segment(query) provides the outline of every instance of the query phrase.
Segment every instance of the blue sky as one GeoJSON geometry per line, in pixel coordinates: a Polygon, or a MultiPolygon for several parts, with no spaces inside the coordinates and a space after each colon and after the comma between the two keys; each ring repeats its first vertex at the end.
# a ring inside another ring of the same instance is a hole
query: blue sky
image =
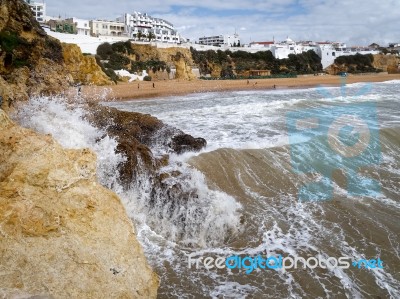
{"type": "Polygon", "coordinates": [[[288,36],[295,40],[336,41],[342,41],[352,45],[366,45],[373,42],[377,42],[384,45],[390,42],[400,42],[400,0],[255,0],[251,1],[243,0],[203,0],[199,1],[189,0],[161,0],[143,1],[121,0],[117,1],[103,0],[71,0],[67,1],[51,0],[46,0],[48,15],[68,17],[112,19],[126,12],[140,11],[171,21],[184,37],[194,40],[203,35],[233,34],[236,30],[239,34],[243,44],[252,41],[267,41],[272,39],[283,40],[288,36]]]}

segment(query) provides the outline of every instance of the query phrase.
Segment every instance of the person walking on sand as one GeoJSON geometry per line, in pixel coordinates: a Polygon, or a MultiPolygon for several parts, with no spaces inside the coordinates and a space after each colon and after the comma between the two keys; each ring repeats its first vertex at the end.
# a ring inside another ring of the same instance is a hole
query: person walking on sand
{"type": "Polygon", "coordinates": [[[140,85],[138,82],[138,87],[137,87],[139,90],[140,85]]]}
{"type": "Polygon", "coordinates": [[[153,88],[155,88],[155,83],[153,81],[153,88]]]}

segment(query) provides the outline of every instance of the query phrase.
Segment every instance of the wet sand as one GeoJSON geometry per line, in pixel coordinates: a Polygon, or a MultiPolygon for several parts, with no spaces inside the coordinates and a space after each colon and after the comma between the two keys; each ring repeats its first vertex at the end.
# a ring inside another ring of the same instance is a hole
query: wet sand
{"type": "Polygon", "coordinates": [[[380,82],[392,80],[400,80],[400,74],[369,74],[367,75],[350,75],[345,78],[337,76],[329,75],[316,76],[310,75],[293,78],[260,79],[242,80],[197,80],[189,81],[179,80],[157,81],[151,82],[137,81],[129,83],[118,83],[117,85],[100,87],[98,86],[83,86],[82,91],[82,96],[89,99],[96,100],[128,100],[170,96],[194,93],[242,90],[263,90],[274,89],[274,84],[276,89],[301,88],[306,88],[320,86],[338,86],[343,82],[347,83],[368,82],[380,82]]]}

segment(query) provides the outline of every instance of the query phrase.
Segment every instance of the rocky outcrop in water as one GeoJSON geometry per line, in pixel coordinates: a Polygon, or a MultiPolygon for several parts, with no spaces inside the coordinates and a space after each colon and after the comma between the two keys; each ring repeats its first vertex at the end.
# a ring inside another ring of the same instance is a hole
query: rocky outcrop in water
{"type": "MultiPolygon", "coordinates": [[[[89,120],[99,128],[105,128],[108,135],[115,138],[118,142],[117,150],[126,157],[127,161],[122,165],[120,165],[120,181],[127,189],[131,182],[137,178],[138,172],[143,171],[148,172],[153,178],[158,177],[157,171],[159,167],[166,164],[166,156],[156,159],[150,149],[151,146],[157,144],[158,147],[164,148],[166,152],[176,153],[180,154],[189,151],[198,151],[206,146],[206,140],[202,138],[195,138],[179,130],[166,125],[156,118],[149,115],[133,112],[120,111],[116,109],[95,104],[90,104],[88,116],[89,120]]],[[[155,188],[159,187],[158,183],[155,188]]]]}
{"type": "Polygon", "coordinates": [[[89,149],[75,150],[65,150],[49,136],[40,135],[30,130],[22,128],[12,123],[4,112],[0,110],[0,250],[0,297],[13,298],[17,296],[43,296],[50,298],[155,298],[159,281],[148,265],[135,235],[131,221],[127,216],[119,198],[112,192],[102,187],[96,180],[96,157],[89,149]]]}

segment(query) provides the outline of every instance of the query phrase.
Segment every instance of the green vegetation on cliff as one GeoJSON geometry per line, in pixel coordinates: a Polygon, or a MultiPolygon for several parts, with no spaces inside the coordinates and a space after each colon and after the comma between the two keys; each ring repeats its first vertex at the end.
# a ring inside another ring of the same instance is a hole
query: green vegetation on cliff
{"type": "Polygon", "coordinates": [[[344,70],[350,73],[357,73],[376,72],[383,71],[379,69],[378,69],[373,66],[374,58],[373,54],[369,54],[363,55],[358,53],[354,55],[344,56],[337,57],[334,62],[336,65],[340,65],[343,68],[347,68],[344,70]]]}
{"type": "Polygon", "coordinates": [[[256,53],[250,53],[240,50],[235,52],[218,50],[198,51],[191,47],[191,51],[194,62],[198,65],[202,74],[213,74],[214,77],[226,77],[230,78],[241,77],[248,77],[251,70],[270,70],[272,75],[285,75],[308,74],[322,71],[321,59],[314,51],[310,51],[296,55],[290,54],[288,59],[276,59],[273,55],[271,51],[260,51],[256,53]],[[214,71],[220,69],[220,73],[214,71]]]}
{"type": "Polygon", "coordinates": [[[160,71],[164,71],[168,69],[166,62],[155,59],[150,59],[142,60],[140,57],[140,53],[135,52],[132,47],[130,40],[125,42],[118,42],[113,44],[105,43],[101,44],[97,49],[97,60],[98,64],[102,67],[104,71],[112,80],[116,81],[117,76],[115,75],[114,70],[118,70],[125,69],[132,73],[138,73],[144,70],[148,72],[151,71],[155,72],[160,71]]]}

